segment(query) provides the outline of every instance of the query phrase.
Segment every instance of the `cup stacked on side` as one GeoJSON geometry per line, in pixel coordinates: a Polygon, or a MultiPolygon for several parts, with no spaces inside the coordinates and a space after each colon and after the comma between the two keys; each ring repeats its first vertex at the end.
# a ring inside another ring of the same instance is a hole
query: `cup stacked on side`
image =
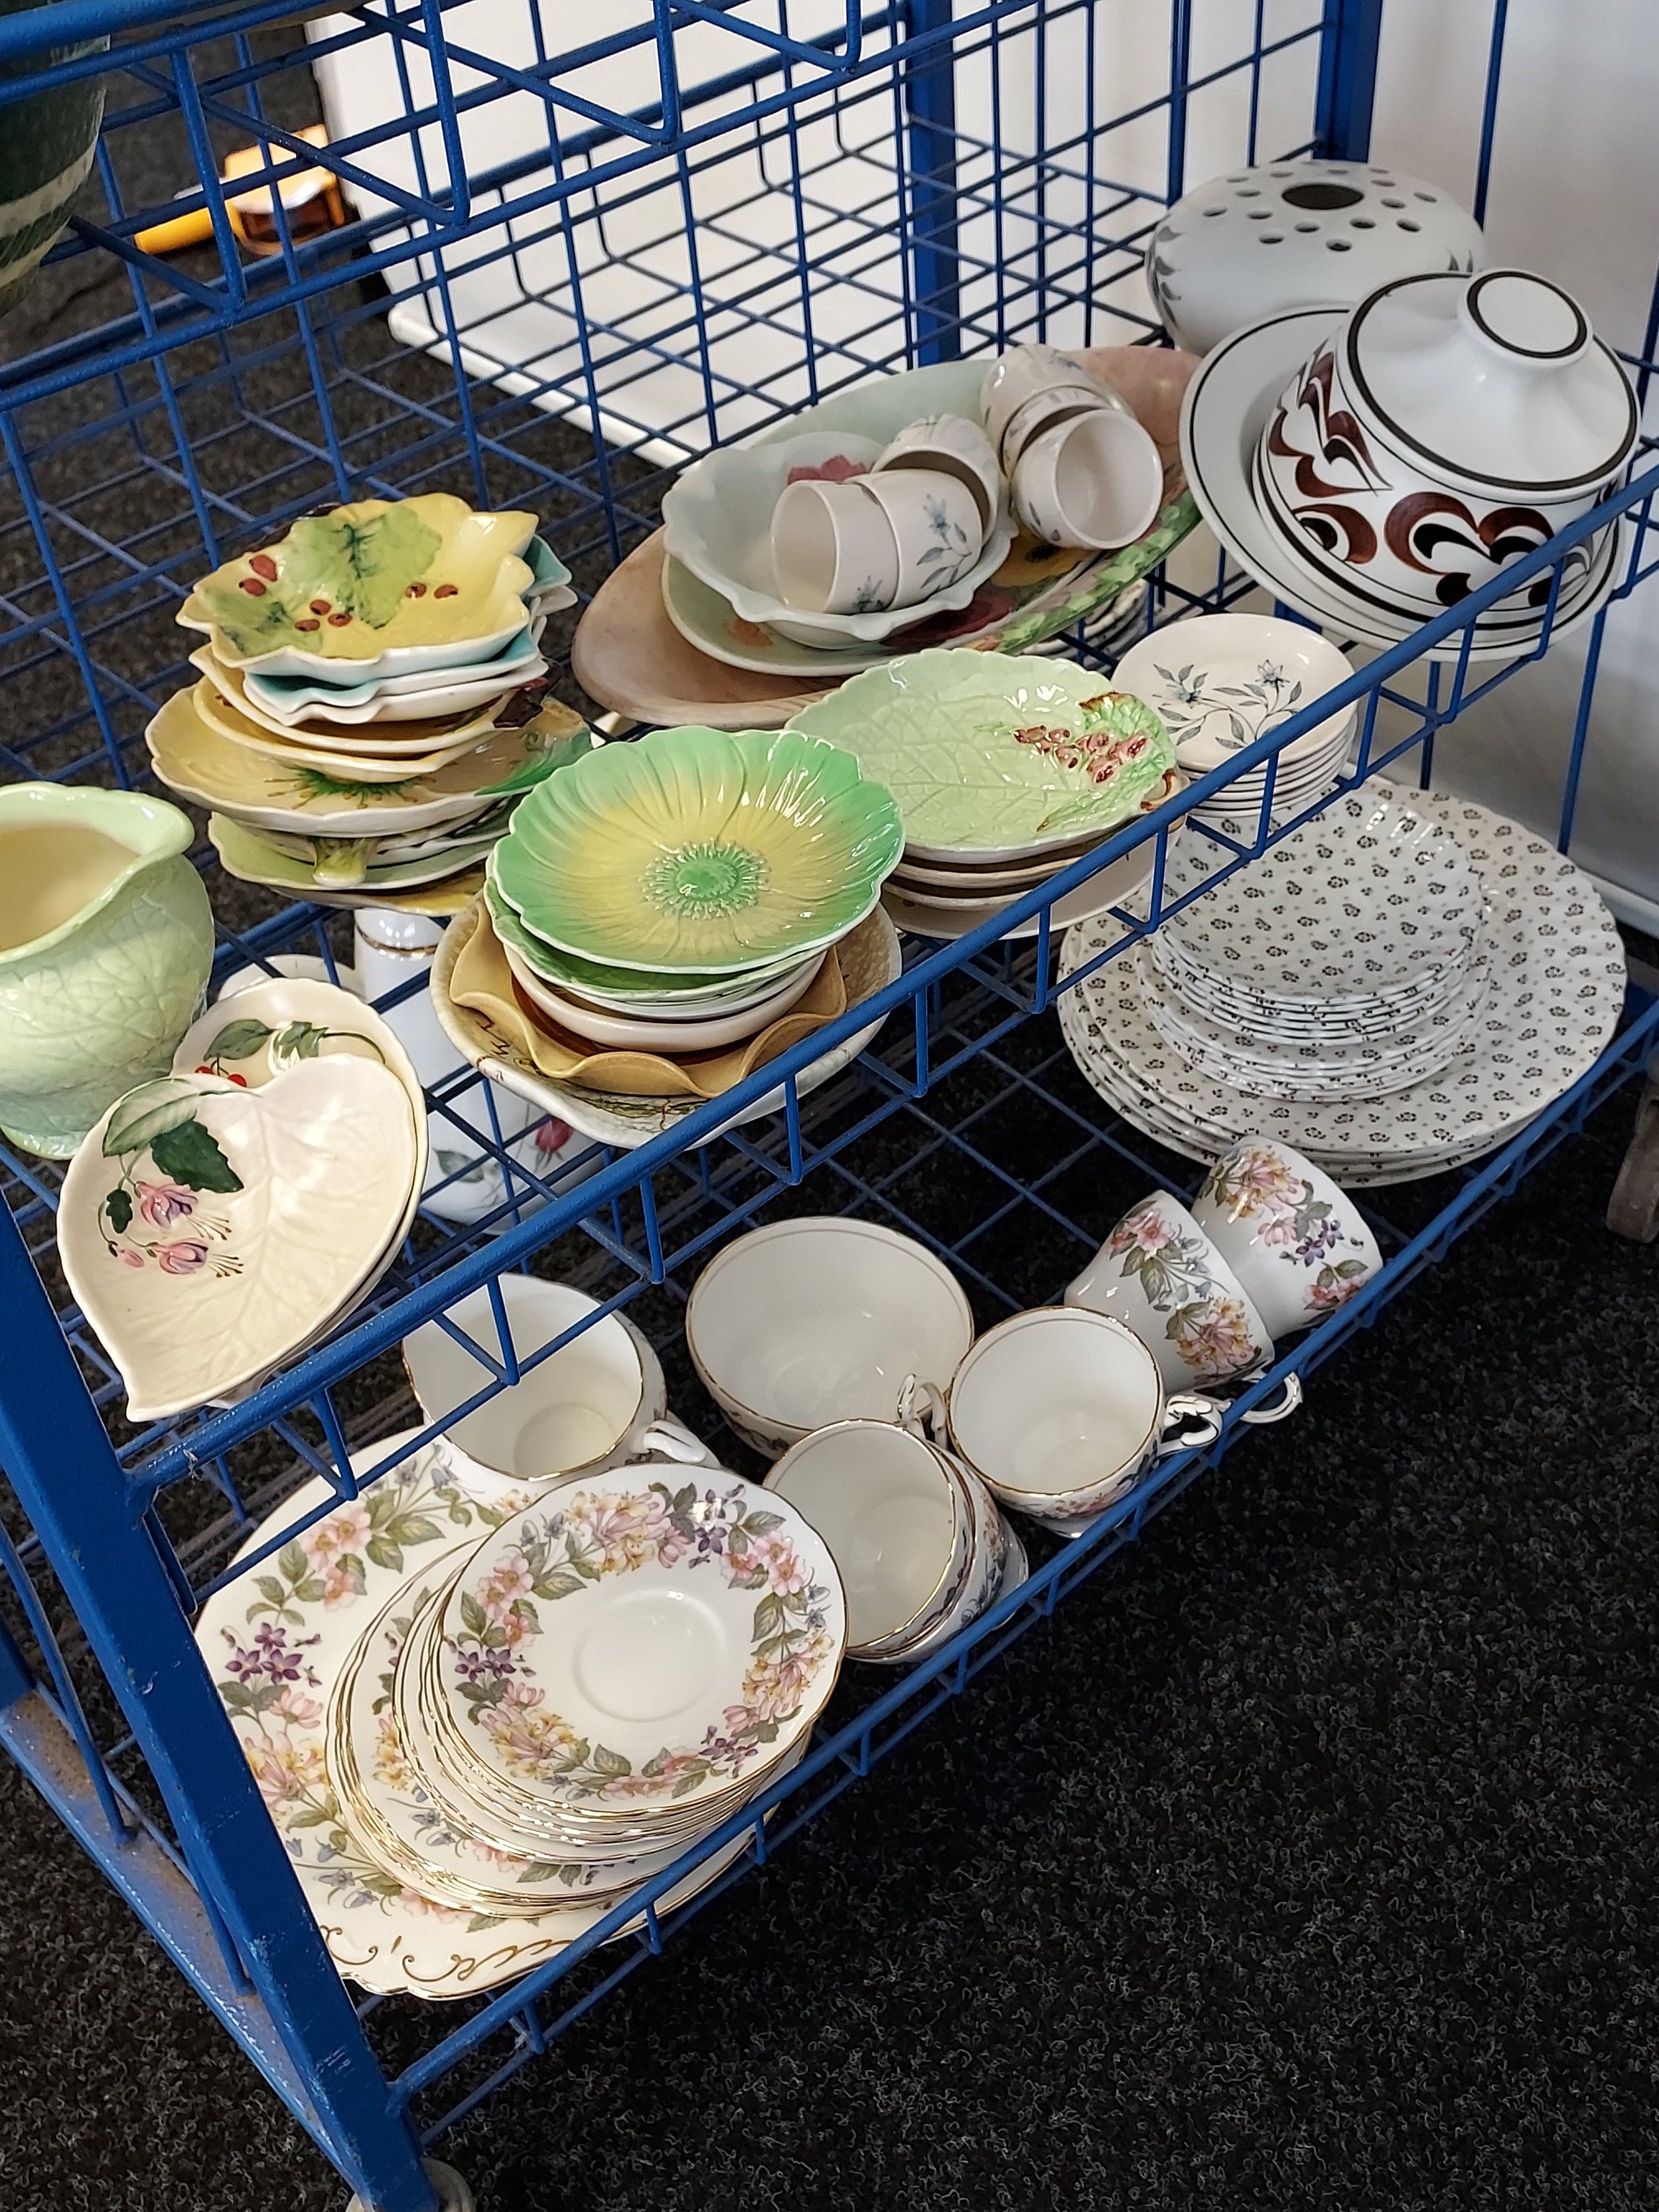
{"type": "Polygon", "coordinates": [[[205,640],[190,657],[200,677],[193,690],[171,699],[146,733],[159,775],[174,789],[210,808],[210,833],[230,872],[283,889],[364,900],[464,876],[477,867],[507,824],[514,796],[566,739],[586,741],[580,722],[534,690],[547,670],[538,643],[549,611],[571,600],[568,573],[538,536],[532,514],[479,512],[447,493],[396,501],[365,500],[298,520],[281,540],[225,564],[194,586],[177,619],[205,640]]]}
{"type": "MultiPolygon", "coordinates": [[[[836,1679],[848,1635],[842,1588],[829,1547],[787,1502],[717,1467],[695,1470],[644,1464],[562,1486],[465,1549],[407,1629],[385,1704],[404,1760],[445,1823],[477,1843],[496,1872],[493,1887],[433,1863],[416,1838],[392,1836],[396,1859],[450,1901],[557,1905],[579,1884],[585,1905],[622,1896],[695,1844],[797,1760],[836,1679]]],[[[387,1801],[352,1749],[349,1706],[331,1736],[355,1806],[387,1801]]]]}
{"type": "Polygon", "coordinates": [[[528,795],[488,864],[484,907],[518,990],[520,1006],[562,1042],[684,1060],[757,1038],[807,996],[837,947],[872,912],[902,845],[897,810],[885,788],[861,775],[856,757],[836,745],[784,731],[728,732],[691,726],[658,731],[635,743],[608,745],[564,768],[528,795]]]}

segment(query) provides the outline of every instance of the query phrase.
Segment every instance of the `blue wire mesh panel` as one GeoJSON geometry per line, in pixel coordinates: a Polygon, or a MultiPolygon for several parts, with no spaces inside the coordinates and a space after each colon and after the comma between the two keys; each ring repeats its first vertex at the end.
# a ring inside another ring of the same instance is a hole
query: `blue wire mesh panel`
{"type": "MultiPolygon", "coordinates": [[[[52,37],[110,34],[110,105],[94,183],[27,303],[0,331],[0,419],[10,472],[0,492],[0,752],[8,775],[143,782],[143,725],[191,673],[173,613],[202,570],[333,500],[440,489],[535,509],[586,592],[656,525],[662,488],[684,459],[882,370],[1040,337],[1070,344],[1151,339],[1139,255],[1152,223],[1189,179],[1272,154],[1364,150],[1378,12],[1373,0],[1006,0],[953,15],[941,0],[863,10],[848,0],[619,0],[570,30],[565,9],[383,1],[295,28],[289,0],[177,21],[158,0],[61,0],[52,37]],[[244,261],[213,170],[236,142],[299,158],[320,85],[351,226],[244,261]],[[205,208],[210,235],[169,259],[136,242],[159,214],[205,208]]],[[[495,1119],[497,1096],[468,1067],[433,1086],[431,1106],[500,1167],[501,1199],[465,1226],[424,1213],[393,1270],[345,1328],[239,1406],[134,1429],[110,1364],[66,1292],[52,1242],[58,1167],[9,1154],[0,1279],[27,1326],[0,1346],[0,1431],[15,1492],[0,1510],[0,1732],[342,2170],[392,2212],[422,2207],[409,2125],[428,2136],[474,2103],[660,1944],[671,1869],[528,1984],[441,2012],[368,2000],[350,2016],[285,1867],[259,1872],[246,1821],[263,1813],[188,1639],[187,1621],[253,1527],[279,1515],[264,1557],[315,1518],[280,1510],[308,1478],[347,1498],[381,1471],[369,1446],[418,1419],[396,1351],[412,1327],[511,1267],[575,1283],[640,1322],[662,1350],[674,1402],[738,1468],[755,1468],[695,1383],[679,1320],[702,1258],[741,1223],[796,1210],[854,1212],[921,1237],[960,1273],[981,1325],[1058,1291],[1121,1208],[1153,1182],[1190,1189],[1194,1170],[1108,1116],[1064,1049],[1054,1013],[1054,901],[1136,842],[1155,842],[1154,916],[1162,912],[1166,812],[1018,902],[1035,943],[908,944],[906,972],[868,1005],[635,1152],[539,1152],[495,1119]],[[873,1046],[816,1091],[803,1071],[880,1011],[873,1046]],[[52,1431],[40,1397],[56,1357],[71,1410],[52,1431]],[[782,1107],[721,1127],[781,1084],[782,1107]],[[643,1933],[601,1948],[642,1906],[643,1933]]],[[[1334,1351],[1646,1059],[1659,1012],[1635,994],[1621,1038],[1565,1100],[1483,1167],[1370,1205],[1388,1272],[1239,1398],[1216,1447],[1176,1455],[1075,1546],[1038,1541],[1034,1579],[931,1663],[896,1683],[845,1680],[806,1763],[732,1824],[762,1856],[902,1740],[1237,1438],[1244,1415],[1334,1351]]],[[[1438,730],[1526,665],[1428,665],[1425,647],[1467,638],[1490,587],[1356,677],[1360,774],[1429,775],[1438,730]]],[[[211,874],[226,971],[288,951],[348,958],[342,921],[211,874]]],[[[1250,580],[1189,550],[1146,598],[1146,623],[1248,597],[1250,580]]],[[[1621,600],[1654,568],[1651,452],[1622,509],[1621,600]]],[[[1303,715],[1206,781],[1200,797],[1277,756],[1311,719],[1303,715]]],[[[0,70],[40,47],[40,20],[0,16],[0,70]]],[[[1548,577],[1604,513],[1532,557],[1548,577]]],[[[484,1336],[491,1395],[516,1373],[507,1347],[484,1336]]],[[[1576,727],[1575,772],[1592,730],[1594,647],[1576,727]]],[[[1233,865],[1285,832],[1261,811],[1233,865]]],[[[0,78],[10,104],[39,80],[0,78]]]]}

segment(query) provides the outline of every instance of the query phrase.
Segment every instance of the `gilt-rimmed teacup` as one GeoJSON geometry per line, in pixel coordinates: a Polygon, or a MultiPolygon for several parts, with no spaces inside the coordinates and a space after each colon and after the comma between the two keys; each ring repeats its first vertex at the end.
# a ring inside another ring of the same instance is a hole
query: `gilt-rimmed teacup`
{"type": "MultiPolygon", "coordinates": [[[[1200,1401],[1184,1397],[1167,1401],[1158,1364],[1139,1337],[1117,1320],[1078,1306],[1038,1308],[1012,1316],[977,1340],[947,1393],[950,1435],[956,1452],[1001,1502],[1061,1534],[1076,1534],[1133,1487],[1164,1446],[1169,1412],[1186,1417],[1200,1409],[1200,1401]]],[[[1218,1432],[1219,1410],[1201,1401],[1211,1437],[1218,1432]]]]}
{"type": "MultiPolygon", "coordinates": [[[[533,1366],[536,1355],[599,1309],[597,1301],[570,1286],[509,1273],[500,1278],[500,1291],[521,1377],[453,1421],[441,1441],[443,1454],[468,1493],[485,1504],[576,1475],[590,1476],[627,1463],[655,1457],[708,1465],[711,1456],[698,1438],[668,1413],[662,1366],[646,1339],[619,1314],[603,1316],[533,1366]]],[[[413,1393],[428,1420],[445,1419],[498,1379],[489,1365],[442,1325],[447,1319],[498,1364],[503,1356],[494,1310],[487,1285],[415,1330],[402,1346],[413,1393]]]]}
{"type": "Polygon", "coordinates": [[[1213,1164],[1191,1212],[1227,1262],[1275,1337],[1316,1325],[1348,1301],[1382,1267],[1382,1256],[1373,1235],[1354,1203],[1322,1170],[1297,1151],[1272,1139],[1252,1137],[1240,1140],[1213,1164]]]}
{"type": "Polygon", "coordinates": [[[797,1508],[824,1540],[834,1557],[847,1598],[849,1657],[877,1656],[927,1636],[952,1610],[969,1564],[975,1532],[968,1499],[945,1457],[912,1428],[878,1420],[848,1420],[818,1429],[787,1451],[766,1477],[766,1486],[797,1508]]]}
{"type": "Polygon", "coordinates": [[[1201,1389],[1257,1371],[1273,1361],[1273,1340],[1255,1304],[1206,1233],[1178,1199],[1160,1190],[1139,1202],[1121,1218],[1089,1265],[1065,1290],[1065,1304],[1112,1316],[1129,1328],[1152,1351],[1168,1390],[1201,1389]]]}

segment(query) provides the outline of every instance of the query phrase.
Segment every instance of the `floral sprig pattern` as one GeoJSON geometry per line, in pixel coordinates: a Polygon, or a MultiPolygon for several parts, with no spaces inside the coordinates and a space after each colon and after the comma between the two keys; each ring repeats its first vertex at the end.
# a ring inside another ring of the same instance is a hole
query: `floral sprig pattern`
{"type": "Polygon", "coordinates": [[[507,1772],[556,1788],[562,1796],[613,1802],[683,1797],[715,1778],[735,1778],[793,1716],[836,1648],[824,1603],[830,1595],[782,1529],[782,1516],[751,1507],[741,1484],[723,1492],[688,1483],[675,1492],[659,1481],[638,1491],[580,1493],[544,1518],[526,1518],[515,1544],[497,1554],[487,1574],[460,1594],[460,1630],[453,1644],[457,1692],[507,1772]],[[583,1735],[550,1706],[534,1679],[532,1646],[543,1630],[537,1602],[557,1602],[648,1563],[717,1572],[731,1589],[757,1592],[749,1660],[738,1698],[696,1744],[662,1748],[637,1768],[628,1756],[583,1735]]]}
{"type": "Polygon", "coordinates": [[[190,1276],[204,1270],[222,1277],[241,1272],[241,1258],[229,1245],[232,1226],[227,1215],[202,1203],[204,1194],[232,1195],[245,1187],[214,1135],[198,1117],[202,1094],[194,1085],[168,1079],[139,1086],[118,1101],[110,1114],[101,1142],[102,1155],[115,1161],[118,1179],[100,1203],[98,1219],[107,1250],[124,1267],[141,1270],[152,1263],[167,1276],[190,1276]],[[151,1172],[139,1171],[147,1154],[151,1172]]]}
{"type": "Polygon", "coordinates": [[[1155,703],[1176,747],[1208,733],[1226,750],[1238,750],[1290,717],[1303,696],[1302,682],[1290,678],[1279,664],[1263,659],[1253,681],[1244,684],[1212,683],[1210,672],[1187,663],[1173,670],[1154,662],[1155,671],[1169,689],[1155,703]],[[1218,719],[1224,722],[1224,732],[1209,727],[1218,719]]]}
{"type": "Polygon", "coordinates": [[[1156,1198],[1149,1198],[1131,1209],[1111,1232],[1106,1250],[1121,1260],[1121,1276],[1135,1279],[1149,1305],[1165,1320],[1165,1334],[1200,1384],[1218,1383],[1250,1365],[1258,1350],[1248,1313],[1240,1300],[1211,1273],[1201,1239],[1184,1232],[1168,1218],[1156,1198]]]}
{"type": "Polygon", "coordinates": [[[1331,1202],[1316,1196],[1314,1184],[1295,1172],[1272,1146],[1243,1143],[1211,1169],[1202,1195],[1226,1209],[1233,1218],[1255,1221],[1257,1236],[1263,1247],[1288,1254],[1298,1265],[1318,1271],[1308,1289],[1309,1304],[1320,1314],[1336,1310],[1360,1289],[1370,1272],[1365,1259],[1334,1256],[1349,1240],[1331,1202]]]}

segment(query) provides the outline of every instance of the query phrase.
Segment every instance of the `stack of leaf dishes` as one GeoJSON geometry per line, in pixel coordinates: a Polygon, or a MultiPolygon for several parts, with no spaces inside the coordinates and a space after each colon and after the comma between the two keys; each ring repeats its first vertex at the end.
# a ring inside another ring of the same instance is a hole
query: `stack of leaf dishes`
{"type": "Polygon", "coordinates": [[[426,885],[466,879],[507,826],[513,796],[587,740],[579,719],[546,700],[540,638],[550,611],[571,601],[568,573],[536,533],[532,514],[478,512],[448,493],[398,501],[367,500],[298,520],[283,539],[223,565],[193,587],[177,619],[206,640],[190,657],[200,677],[193,690],[170,699],[145,733],[159,777],[210,811],[210,832],[231,873],[283,890],[356,903],[426,885]]]}
{"type": "MultiPolygon", "coordinates": [[[[904,849],[883,897],[901,927],[938,939],[962,936],[1103,843],[1138,814],[1154,811],[1183,787],[1172,745],[1158,716],[1137,697],[1111,690],[1098,675],[1063,659],[933,649],[866,672],[794,717],[787,730],[843,745],[893,793],[903,820],[904,849]]],[[[1150,840],[1055,904],[1054,920],[1064,924],[1100,913],[1135,890],[1152,872],[1156,844],[1150,840]]],[[[1033,934],[1036,921],[1012,933],[1033,934]]]]}
{"type": "Polygon", "coordinates": [[[902,844],[898,811],[889,791],[864,775],[850,751],[808,735],[684,726],[590,752],[541,784],[522,802],[488,864],[483,921],[504,961],[519,1014],[573,1061],[572,1081],[587,1060],[600,1062],[601,1087],[621,1088],[620,1061],[640,1059],[638,1089],[664,1091],[653,1070],[737,1053],[734,1078],[800,1037],[846,1006],[836,948],[871,916],[902,844]]]}
{"type": "MultiPolygon", "coordinates": [[[[720,1468],[639,1465],[558,1490],[469,1546],[410,1624],[392,1669],[389,1708],[404,1759],[448,1827],[483,1846],[485,1890],[475,1871],[465,1894],[486,1910],[503,1896],[526,1903],[525,1862],[537,1869],[549,1904],[568,1891],[571,1868],[586,1870],[586,1894],[622,1896],[698,1843],[796,1762],[834,1686],[848,1640],[844,1595],[829,1547],[788,1502],[720,1468]]],[[[352,1686],[337,1692],[330,1761],[348,1796],[363,1803],[362,1762],[349,1759],[352,1686]]],[[[420,1879],[418,1838],[407,1837],[397,1863],[405,1880],[420,1879]]],[[[450,1873],[443,1902],[461,1901],[450,1873]]],[[[386,1850],[384,1829],[364,1837],[386,1850]]]]}

